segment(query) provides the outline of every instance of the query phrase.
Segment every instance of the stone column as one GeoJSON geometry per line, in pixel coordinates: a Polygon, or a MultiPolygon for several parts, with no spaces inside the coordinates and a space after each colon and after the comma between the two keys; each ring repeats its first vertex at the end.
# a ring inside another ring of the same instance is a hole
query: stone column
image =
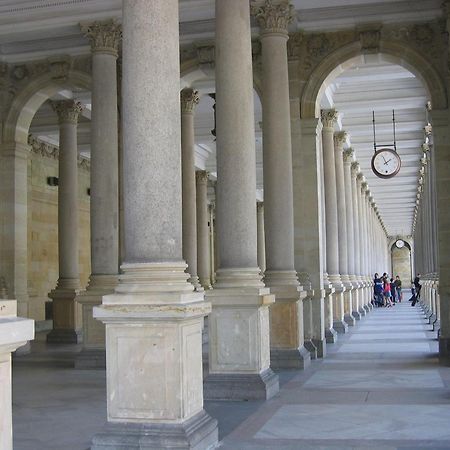
{"type": "Polygon", "coordinates": [[[106,324],[107,374],[107,425],[93,440],[91,450],[129,448],[192,448],[207,449],[217,444],[217,422],[209,417],[203,409],[202,350],[202,320],[210,311],[210,306],[188,280],[187,266],[182,259],[182,239],[181,134],[179,88],[179,41],[178,0],[136,0],[123,2],[123,144],[124,254],[119,281],[114,294],[104,296],[102,305],[94,309],[94,316],[106,324]]]}
{"type": "Polygon", "coordinates": [[[79,272],[78,237],[78,168],[77,129],[78,117],[82,110],[81,104],[73,100],[54,101],[52,105],[58,116],[60,130],[59,143],[59,176],[58,199],[58,241],[59,277],[56,288],[49,293],[49,297],[53,300],[53,329],[47,336],[47,341],[54,343],[77,343],[81,341],[81,321],[75,299],[80,290],[79,272]]]}
{"type": "Polygon", "coordinates": [[[352,286],[350,282],[348,255],[350,251],[347,239],[347,211],[349,208],[346,197],[344,173],[343,154],[343,147],[347,140],[348,134],[344,131],[334,133],[335,155],[336,183],[336,189],[338,216],[338,226],[339,270],[341,276],[342,282],[345,288],[344,295],[344,303],[337,303],[337,313],[335,316],[337,320],[333,327],[337,331],[343,333],[348,332],[348,326],[352,326],[356,323],[352,313],[353,309],[352,302],[352,286]],[[342,310],[339,309],[343,306],[342,310]]]}
{"type": "Polygon", "coordinates": [[[364,308],[364,289],[365,283],[362,277],[362,226],[361,217],[361,202],[360,198],[361,180],[362,175],[360,171],[359,163],[355,162],[352,165],[352,191],[354,207],[354,218],[355,242],[355,268],[360,287],[358,295],[359,299],[359,307],[358,311],[362,316],[366,315],[366,311],[364,308]]]}
{"type": "Polygon", "coordinates": [[[349,314],[356,320],[360,320],[360,315],[358,311],[359,301],[358,295],[359,289],[359,284],[356,276],[355,257],[355,247],[357,239],[354,223],[355,219],[354,217],[355,211],[354,206],[354,201],[352,189],[352,171],[351,167],[354,157],[354,150],[351,148],[347,148],[343,153],[344,179],[344,185],[346,204],[346,217],[348,269],[348,273],[352,287],[352,309],[349,314]]]}
{"type": "MultiPolygon", "coordinates": [[[[325,321],[324,301],[325,297],[324,280],[324,264],[322,247],[324,242],[322,234],[322,225],[324,218],[322,213],[321,196],[320,163],[322,122],[316,118],[299,120],[300,110],[295,110],[298,120],[298,128],[297,133],[301,132],[301,139],[297,138],[296,143],[293,147],[293,162],[294,202],[296,206],[294,210],[295,236],[294,242],[295,248],[295,266],[300,278],[301,285],[309,285],[308,296],[305,302],[305,308],[304,312],[307,332],[305,345],[311,354],[321,358],[326,356],[325,321]]],[[[295,102],[298,109],[299,102],[295,102]]]]}
{"type": "Polygon", "coordinates": [[[265,212],[264,216],[266,251],[266,260],[265,283],[275,295],[276,300],[270,311],[270,320],[271,366],[275,368],[305,368],[310,362],[310,354],[304,347],[302,316],[303,312],[303,299],[306,295],[298,281],[294,266],[294,243],[292,160],[288,68],[287,55],[288,25],[293,17],[293,8],[288,1],[276,2],[266,2],[261,7],[261,2],[254,1],[252,11],[260,26],[261,36],[263,97],[262,98],[263,120],[264,204],[265,212]]]}
{"type": "Polygon", "coordinates": [[[343,315],[336,319],[333,306],[340,312],[343,311],[343,304],[344,300],[343,295],[344,290],[339,272],[339,246],[337,192],[336,173],[334,149],[334,126],[338,118],[338,112],[333,109],[331,110],[323,110],[321,114],[323,126],[322,135],[322,141],[324,172],[326,231],[326,263],[328,278],[332,285],[335,292],[333,296],[328,295],[327,308],[327,314],[328,322],[326,325],[326,336],[328,342],[335,342],[336,338],[336,331],[333,324],[343,323],[343,315]]]}
{"type": "Polygon", "coordinates": [[[30,340],[34,339],[34,320],[17,317],[17,304],[16,300],[0,300],[0,412],[0,448],[3,450],[13,450],[12,425],[12,390],[11,367],[11,352],[24,345],[30,340]]]}
{"type": "Polygon", "coordinates": [[[217,246],[216,242],[215,219],[215,202],[211,202],[208,207],[209,219],[209,237],[210,259],[210,264],[211,284],[214,285],[216,281],[216,256],[217,246]]]}
{"type": "Polygon", "coordinates": [[[83,349],[78,356],[76,362],[76,368],[105,366],[105,333],[103,324],[93,318],[93,307],[101,304],[103,295],[111,294],[118,283],[119,247],[119,211],[118,190],[119,182],[117,84],[117,60],[122,28],[113,21],[104,21],[82,26],[82,30],[90,40],[92,51],[92,74],[93,80],[92,91],[91,136],[90,209],[91,243],[91,275],[87,289],[78,296],[76,301],[82,304],[83,332],[83,349]]]}
{"type": "Polygon", "coordinates": [[[264,224],[264,202],[257,202],[257,244],[258,266],[261,271],[261,273],[263,276],[266,269],[265,239],[264,224]]]}
{"type": "Polygon", "coordinates": [[[362,222],[362,236],[361,238],[363,243],[362,250],[362,275],[365,282],[365,296],[364,307],[368,312],[370,309],[369,305],[370,291],[370,287],[368,273],[368,194],[369,190],[367,181],[364,176],[361,185],[361,202],[362,210],[361,214],[362,222]]]}
{"type": "Polygon", "coordinates": [[[190,88],[186,88],[181,91],[181,138],[182,160],[182,212],[183,224],[182,229],[183,257],[188,265],[189,280],[194,286],[197,289],[201,288],[197,274],[197,235],[196,212],[196,192],[195,169],[195,147],[194,124],[194,110],[199,101],[198,92],[190,88]]]}
{"type": "Polygon", "coordinates": [[[197,215],[196,219],[197,225],[197,264],[199,280],[201,285],[204,289],[211,289],[210,256],[210,240],[208,223],[210,221],[208,209],[207,193],[208,173],[205,171],[196,171],[196,203],[197,215]]]}
{"type": "Polygon", "coordinates": [[[206,294],[213,306],[209,321],[209,365],[210,373],[205,382],[205,395],[211,399],[267,399],[278,391],[278,377],[270,370],[269,307],[275,300],[262,281],[257,262],[256,188],[253,86],[249,4],[240,0],[216,0],[216,90],[217,178],[217,206],[218,268],[215,288],[206,294]]]}

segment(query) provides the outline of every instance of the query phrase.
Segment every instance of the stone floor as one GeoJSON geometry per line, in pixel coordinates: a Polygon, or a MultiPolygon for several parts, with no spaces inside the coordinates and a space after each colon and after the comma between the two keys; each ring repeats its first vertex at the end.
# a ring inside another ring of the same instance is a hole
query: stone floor
{"type": "MultiPolygon", "coordinates": [[[[283,450],[314,449],[344,450],[353,449],[405,449],[450,449],[450,368],[440,367],[436,358],[437,342],[418,307],[412,308],[407,301],[388,309],[376,309],[363,319],[335,344],[329,347],[329,356],[324,360],[314,361],[310,369],[304,372],[290,371],[280,372],[281,391],[275,398],[266,402],[207,402],[206,408],[219,422],[221,440],[219,447],[224,450],[271,449],[283,450]]],[[[47,346],[40,334],[30,355],[16,357],[14,361],[14,416],[15,450],[86,450],[92,435],[99,431],[105,421],[105,372],[100,370],[73,370],[73,359],[80,347],[47,346]]]]}

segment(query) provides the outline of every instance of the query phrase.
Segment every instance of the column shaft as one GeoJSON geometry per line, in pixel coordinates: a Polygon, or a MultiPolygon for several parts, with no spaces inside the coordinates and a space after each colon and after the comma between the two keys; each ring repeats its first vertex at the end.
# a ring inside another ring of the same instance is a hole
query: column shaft
{"type": "Polygon", "coordinates": [[[196,171],[196,203],[197,215],[196,219],[197,225],[197,264],[199,280],[201,285],[204,289],[211,289],[210,259],[210,240],[208,224],[210,220],[208,211],[207,192],[208,173],[205,171],[196,171]]]}

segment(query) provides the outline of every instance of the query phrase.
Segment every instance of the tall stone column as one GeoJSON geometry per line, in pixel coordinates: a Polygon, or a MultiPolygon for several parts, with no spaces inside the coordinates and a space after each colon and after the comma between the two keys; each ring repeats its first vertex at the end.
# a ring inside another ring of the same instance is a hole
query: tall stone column
{"type": "Polygon", "coordinates": [[[216,281],[216,259],[217,245],[216,241],[215,218],[215,202],[211,202],[208,207],[209,219],[209,225],[210,223],[209,232],[209,237],[210,259],[210,264],[211,284],[214,285],[216,281]]]}
{"type": "Polygon", "coordinates": [[[205,171],[196,171],[196,203],[197,215],[196,219],[197,227],[197,264],[199,280],[201,285],[204,289],[211,289],[210,255],[210,240],[208,224],[210,220],[208,210],[207,193],[208,173],[205,171]]]}
{"type": "Polygon", "coordinates": [[[181,91],[180,97],[181,99],[181,138],[182,160],[182,216],[183,220],[182,233],[183,256],[188,266],[189,280],[194,286],[197,289],[201,288],[197,274],[197,236],[196,203],[195,154],[194,115],[194,110],[199,101],[199,97],[198,92],[190,88],[186,88],[181,91]]]}
{"type": "Polygon", "coordinates": [[[348,326],[354,326],[355,320],[352,315],[352,286],[350,282],[349,271],[348,254],[350,251],[347,239],[347,210],[348,208],[345,189],[344,169],[343,158],[343,147],[347,140],[348,134],[344,131],[334,133],[335,157],[336,181],[336,189],[338,216],[338,229],[339,269],[342,282],[345,288],[343,302],[336,304],[337,310],[335,316],[336,319],[333,328],[342,333],[348,332],[348,326]]]}
{"type": "Polygon", "coordinates": [[[258,266],[261,270],[261,274],[264,274],[266,267],[265,238],[264,225],[264,202],[257,202],[257,246],[258,266]]]}
{"type": "Polygon", "coordinates": [[[92,74],[93,80],[92,91],[91,136],[90,209],[91,243],[91,275],[87,289],[77,297],[76,301],[82,305],[83,331],[83,349],[78,356],[76,362],[76,368],[105,366],[105,332],[103,324],[93,318],[93,307],[101,304],[103,295],[111,294],[118,283],[119,259],[119,210],[118,189],[119,183],[118,140],[117,77],[117,60],[122,28],[113,21],[104,21],[82,26],[82,30],[90,40],[92,52],[92,74]]]}
{"type": "Polygon", "coordinates": [[[345,212],[346,216],[347,246],[348,270],[351,286],[352,284],[352,301],[350,315],[356,320],[360,320],[360,315],[358,311],[359,303],[359,284],[356,276],[355,257],[355,245],[357,245],[357,240],[354,222],[355,207],[352,189],[352,171],[351,167],[354,157],[354,150],[351,148],[347,148],[343,153],[344,185],[346,204],[346,208],[345,212]]]}
{"type": "Polygon", "coordinates": [[[265,207],[264,216],[266,251],[266,260],[265,283],[275,295],[276,300],[270,311],[270,320],[271,366],[275,368],[305,368],[310,362],[310,353],[304,348],[303,321],[298,318],[303,317],[303,299],[306,295],[298,281],[294,266],[294,232],[293,209],[292,159],[288,68],[287,55],[288,25],[293,17],[293,7],[285,0],[280,2],[253,2],[252,11],[260,25],[262,53],[263,93],[262,99],[263,121],[264,203],[265,207]]]}
{"type": "Polygon", "coordinates": [[[333,296],[329,295],[326,306],[328,323],[326,325],[326,336],[328,342],[335,342],[336,338],[336,331],[333,324],[343,323],[343,315],[340,314],[343,309],[344,300],[343,295],[344,289],[339,272],[339,246],[337,192],[334,141],[334,126],[338,118],[338,112],[333,109],[330,110],[323,110],[321,114],[323,126],[322,135],[323,161],[324,166],[323,170],[325,194],[326,238],[326,262],[328,278],[332,285],[335,292],[333,296]],[[338,310],[340,315],[336,319],[334,309],[338,310]]]}
{"type": "Polygon", "coordinates": [[[365,292],[364,291],[365,283],[362,277],[362,233],[361,210],[361,202],[360,198],[361,180],[362,175],[360,171],[359,163],[355,162],[352,165],[352,191],[354,207],[354,219],[355,241],[355,269],[360,288],[358,293],[359,301],[359,307],[358,311],[362,316],[366,315],[366,311],[364,307],[365,300],[364,296],[365,292]]]}
{"type": "Polygon", "coordinates": [[[261,280],[260,270],[257,265],[256,183],[254,127],[253,83],[249,4],[240,0],[216,1],[216,124],[217,146],[217,217],[218,255],[219,261],[215,288],[206,294],[213,306],[209,321],[209,365],[210,373],[205,382],[205,396],[212,399],[252,399],[269,398],[278,391],[278,377],[270,370],[269,307],[275,300],[261,280]]]}
{"type": "Polygon", "coordinates": [[[47,336],[47,341],[54,343],[77,343],[81,341],[81,321],[75,299],[80,290],[79,271],[78,238],[78,168],[77,129],[78,117],[82,110],[81,104],[73,100],[64,100],[51,103],[58,116],[60,130],[59,143],[59,177],[58,200],[58,243],[59,277],[56,288],[49,293],[49,297],[53,300],[53,329],[47,336]]]}
{"type": "Polygon", "coordinates": [[[124,259],[115,293],[103,297],[102,305],[94,308],[94,316],[106,324],[107,374],[107,424],[103,431],[94,437],[91,450],[134,448],[209,448],[217,444],[217,422],[209,417],[203,409],[202,354],[202,320],[210,311],[210,306],[188,281],[187,267],[182,258],[182,239],[181,134],[179,88],[179,68],[178,0],[135,0],[123,2],[123,184],[124,206],[124,259]]]}
{"type": "Polygon", "coordinates": [[[365,282],[365,295],[364,308],[368,311],[370,310],[369,306],[369,299],[370,295],[369,291],[370,289],[368,273],[368,197],[368,184],[364,176],[361,185],[361,203],[362,235],[361,237],[363,245],[362,248],[362,275],[365,282]]]}

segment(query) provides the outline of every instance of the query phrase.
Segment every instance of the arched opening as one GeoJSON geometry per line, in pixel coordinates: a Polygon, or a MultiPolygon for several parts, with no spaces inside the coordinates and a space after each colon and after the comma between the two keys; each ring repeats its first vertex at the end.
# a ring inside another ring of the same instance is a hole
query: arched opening
{"type": "Polygon", "coordinates": [[[409,288],[413,278],[412,267],[412,262],[411,247],[409,243],[403,240],[399,240],[391,246],[390,250],[391,254],[392,274],[393,277],[399,276],[402,281],[402,287],[405,289],[409,288]]]}

